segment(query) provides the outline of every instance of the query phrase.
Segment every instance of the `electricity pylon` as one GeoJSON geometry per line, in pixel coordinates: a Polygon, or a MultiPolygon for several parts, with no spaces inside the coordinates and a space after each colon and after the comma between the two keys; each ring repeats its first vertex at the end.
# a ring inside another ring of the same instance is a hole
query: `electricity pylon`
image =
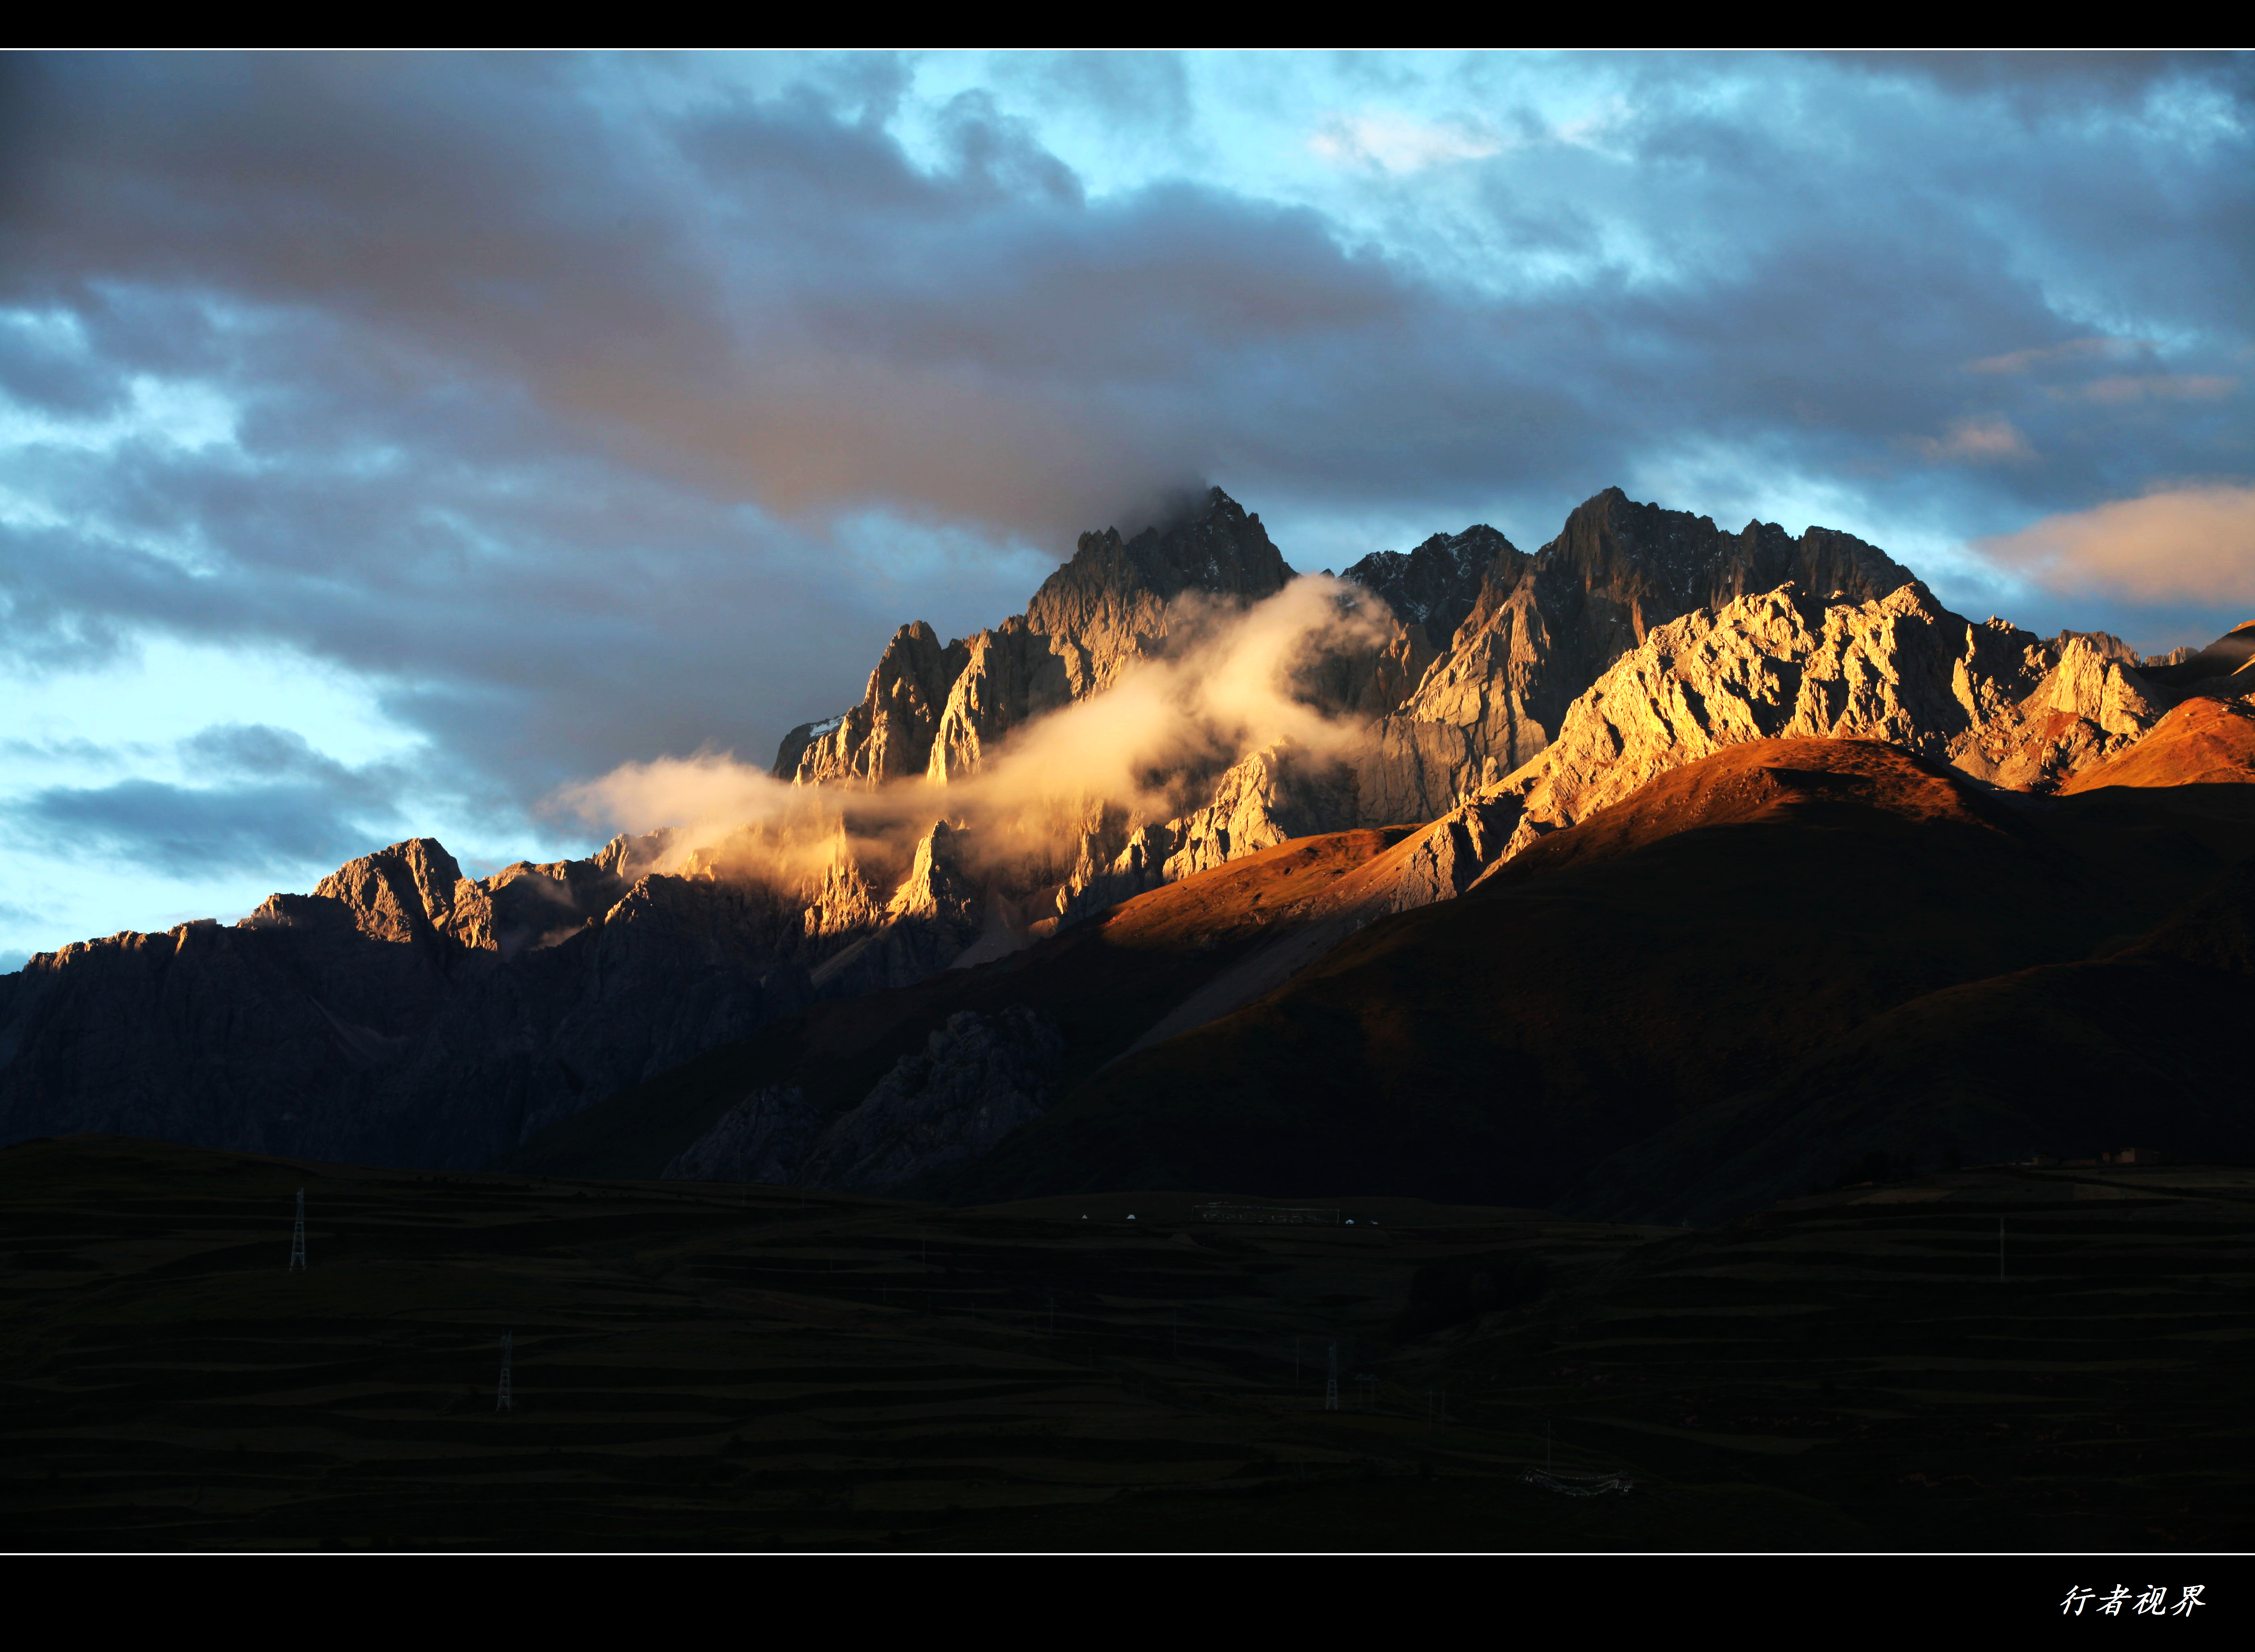
{"type": "Polygon", "coordinates": [[[1338,1343],[1334,1340],[1329,1343],[1328,1364],[1324,1409],[1328,1411],[1338,1410],[1338,1343]]]}
{"type": "Polygon", "coordinates": [[[306,1250],[305,1216],[305,1193],[302,1187],[297,1191],[295,1222],[288,1270],[305,1270],[307,1266],[306,1250]]]}
{"type": "Polygon", "coordinates": [[[504,1333],[502,1342],[502,1357],[497,1396],[496,1413],[513,1411],[511,1383],[512,1333],[504,1333]]]}

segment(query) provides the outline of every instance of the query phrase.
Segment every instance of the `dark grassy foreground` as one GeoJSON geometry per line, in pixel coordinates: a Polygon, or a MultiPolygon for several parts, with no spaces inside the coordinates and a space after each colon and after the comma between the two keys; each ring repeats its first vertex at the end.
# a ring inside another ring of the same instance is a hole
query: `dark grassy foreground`
{"type": "Polygon", "coordinates": [[[0,1152],[0,1531],[11,1547],[274,1547],[2097,1548],[2248,1547],[2255,1171],[1976,1172],[1802,1201],[1725,1230],[1675,1232],[1387,1200],[1347,1200],[1354,1228],[1240,1228],[1188,1221],[1196,1195],[1106,1195],[966,1211],[774,1190],[432,1175],[306,1165],[111,1138],[80,1138],[0,1152]],[[311,1272],[285,1273],[292,1193],[307,1187],[311,1272]],[[1342,1340],[1344,1411],[1321,1410],[1322,1348],[1342,1340]],[[515,1412],[494,1412],[502,1331],[516,1334],[515,1412]],[[2007,1217],[2007,1281],[1995,1278],[1998,1213],[2007,1217]]]}

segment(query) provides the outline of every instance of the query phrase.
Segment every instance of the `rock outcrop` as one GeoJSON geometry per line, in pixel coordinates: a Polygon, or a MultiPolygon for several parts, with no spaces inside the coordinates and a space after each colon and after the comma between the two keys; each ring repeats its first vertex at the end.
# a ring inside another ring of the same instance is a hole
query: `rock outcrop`
{"type": "Polygon", "coordinates": [[[799,1086],[762,1086],[751,1091],[710,1130],[665,1166],[662,1177],[670,1180],[790,1185],[804,1162],[821,1121],[799,1086]]]}
{"type": "MultiPolygon", "coordinates": [[[[908,874],[882,907],[871,907],[860,934],[814,968],[810,978],[818,990],[832,997],[910,983],[952,965],[982,933],[990,904],[986,878],[972,863],[968,833],[943,819],[918,841],[908,874]]],[[[859,912],[867,897],[857,883],[853,896],[835,907],[810,906],[807,921],[813,928],[829,925],[839,910],[859,912]]],[[[851,928],[839,924],[832,933],[851,934],[851,928]]],[[[848,875],[840,866],[832,875],[848,875]]]]}
{"type": "Polygon", "coordinates": [[[346,907],[360,932],[376,940],[407,944],[443,937],[460,948],[488,951],[497,948],[494,906],[484,888],[462,876],[457,863],[434,839],[415,838],[348,863],[316,885],[314,898],[336,900],[346,907]]]}
{"type": "Polygon", "coordinates": [[[1036,1010],[1015,1004],[991,1016],[959,1010],[931,1033],[924,1051],[903,1056],[857,1106],[833,1118],[821,1119],[799,1087],[766,1086],[754,1091],[664,1168],[667,1179],[776,1183],[838,1189],[878,1190],[954,1168],[980,1156],[1056,1103],[1066,1041],[1053,1022],[1036,1010]]]}
{"type": "Polygon", "coordinates": [[[1483,523],[1455,535],[1435,535],[1408,553],[1384,550],[1373,553],[1348,568],[1343,577],[1380,594],[1405,626],[1415,626],[1426,645],[1428,661],[1451,642],[1478,602],[1490,568],[1519,554],[1502,534],[1483,523]]]}
{"type": "Polygon", "coordinates": [[[863,700],[826,724],[827,732],[816,738],[811,725],[791,732],[778,756],[797,748],[792,777],[805,782],[881,784],[924,773],[952,685],[968,661],[968,647],[959,640],[943,646],[929,625],[919,621],[900,627],[888,645],[870,678],[863,700]]]}

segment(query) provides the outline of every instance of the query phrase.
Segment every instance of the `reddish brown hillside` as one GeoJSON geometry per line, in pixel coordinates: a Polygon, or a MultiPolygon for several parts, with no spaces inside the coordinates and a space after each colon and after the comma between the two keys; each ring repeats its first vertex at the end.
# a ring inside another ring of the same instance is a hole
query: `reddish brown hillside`
{"type": "Polygon", "coordinates": [[[1205,954],[1267,930],[1299,903],[1324,892],[1335,880],[1379,857],[1419,828],[1405,826],[1350,831],[1293,840],[1142,894],[1050,942],[1045,960],[1053,961],[1091,948],[1144,951],[1181,951],[1205,954]]]}
{"type": "Polygon", "coordinates": [[[2174,708],[2134,746],[2118,759],[2072,778],[2062,789],[2063,793],[2088,792],[2108,787],[2159,788],[2216,784],[2245,784],[2255,780],[2255,710],[2244,700],[2195,697],[2174,708]]]}
{"type": "Polygon", "coordinates": [[[1877,809],[1911,822],[1948,821],[1975,828],[1992,828],[2012,817],[1978,805],[1961,775],[1893,746],[1874,741],[1814,738],[1760,741],[1726,749],[1707,759],[1663,774],[1623,801],[1541,841],[1520,856],[1493,869],[1482,883],[1535,878],[1629,854],[1665,838],[1698,828],[1809,817],[1829,805],[1877,809]]]}

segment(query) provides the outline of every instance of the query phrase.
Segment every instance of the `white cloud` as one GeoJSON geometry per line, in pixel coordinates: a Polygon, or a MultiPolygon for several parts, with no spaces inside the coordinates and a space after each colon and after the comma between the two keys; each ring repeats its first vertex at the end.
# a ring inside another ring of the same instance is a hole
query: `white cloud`
{"type": "Polygon", "coordinates": [[[1351,116],[1333,116],[1324,122],[1309,140],[1309,149],[1321,158],[1339,165],[1373,167],[1393,174],[1410,173],[1446,163],[1482,158],[1500,153],[1505,146],[1500,137],[1461,123],[1423,122],[1398,113],[1380,112],[1351,116]]]}

